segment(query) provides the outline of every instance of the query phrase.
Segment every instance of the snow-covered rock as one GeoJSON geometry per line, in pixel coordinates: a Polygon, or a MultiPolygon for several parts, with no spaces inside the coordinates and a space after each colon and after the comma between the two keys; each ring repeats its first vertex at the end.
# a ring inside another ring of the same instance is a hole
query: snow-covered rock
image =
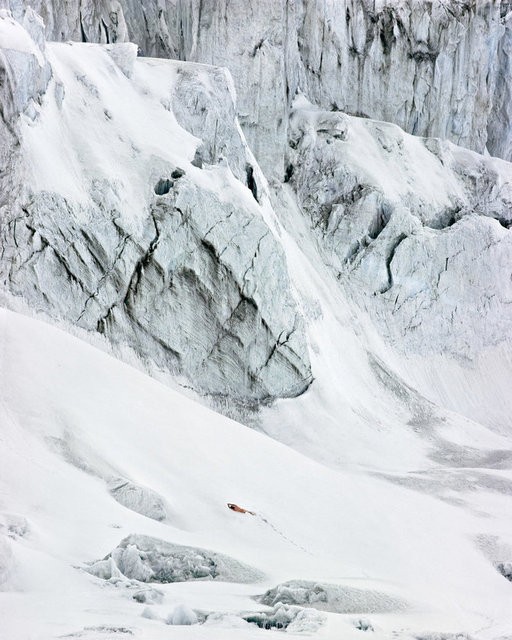
{"type": "Polygon", "coordinates": [[[482,153],[487,146],[491,153],[510,160],[512,151],[510,133],[511,116],[509,59],[510,41],[510,5],[505,1],[475,3],[458,1],[358,0],[301,0],[292,3],[285,0],[248,0],[244,2],[160,0],[80,0],[2,0],[2,5],[10,7],[20,18],[27,3],[45,18],[48,39],[112,43],[130,39],[139,45],[143,54],[182,59],[230,67],[239,94],[239,116],[251,147],[265,170],[281,174],[286,137],[288,107],[299,87],[316,105],[393,122],[413,134],[446,138],[482,153]]]}
{"type": "Polygon", "coordinates": [[[12,539],[21,538],[25,536],[29,533],[30,529],[29,523],[25,517],[21,515],[12,513],[0,513],[0,533],[12,539]]]}
{"type": "Polygon", "coordinates": [[[365,618],[360,618],[354,621],[354,627],[359,630],[362,631],[367,631],[372,632],[375,630],[369,619],[365,618]]]}
{"type": "Polygon", "coordinates": [[[10,293],[23,298],[32,308],[106,336],[112,343],[132,346],[140,356],[173,373],[186,375],[196,389],[214,396],[228,396],[247,406],[285,396],[294,396],[306,390],[311,380],[303,323],[290,289],[285,257],[269,225],[275,226],[263,178],[236,122],[233,86],[226,71],[182,63],[135,59],[134,45],[48,45],[42,48],[5,12],[0,25],[18,48],[4,50],[9,82],[3,85],[2,110],[8,145],[3,150],[2,195],[2,254],[0,268],[3,285],[10,293]]]}
{"type": "MultiPolygon", "coordinates": [[[[147,587],[138,591],[132,594],[132,599],[142,604],[161,604],[163,600],[164,595],[162,591],[152,588],[147,587]]],[[[148,610],[152,611],[147,606],[141,615],[144,615],[144,611],[148,610]]]]}

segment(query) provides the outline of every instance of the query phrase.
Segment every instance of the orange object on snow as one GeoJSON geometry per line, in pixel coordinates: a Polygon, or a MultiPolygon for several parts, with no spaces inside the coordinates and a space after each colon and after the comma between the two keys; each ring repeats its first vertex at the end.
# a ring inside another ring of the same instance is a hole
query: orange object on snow
{"type": "Polygon", "coordinates": [[[228,508],[236,512],[241,513],[247,513],[253,515],[255,515],[255,513],[251,511],[245,509],[235,504],[231,503],[227,503],[228,508]]]}

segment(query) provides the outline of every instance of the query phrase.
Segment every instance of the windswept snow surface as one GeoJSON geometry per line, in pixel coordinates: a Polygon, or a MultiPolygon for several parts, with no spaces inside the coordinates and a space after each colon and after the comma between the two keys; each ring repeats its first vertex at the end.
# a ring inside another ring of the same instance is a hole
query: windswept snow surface
{"type": "MultiPolygon", "coordinates": [[[[292,579],[336,585],[352,599],[350,614],[327,613],[317,637],[358,637],[357,594],[362,592],[360,608],[375,630],[375,638],[389,638],[392,631],[407,639],[425,631],[468,632],[479,638],[499,638],[510,626],[511,586],[481,549],[484,540],[499,539],[503,550],[510,544],[510,473],[495,471],[491,478],[508,488],[508,495],[474,486],[469,508],[441,501],[420,485],[405,487],[363,469],[332,470],[263,435],[215,413],[60,330],[9,311],[0,312],[1,374],[0,522],[2,591],[0,595],[1,637],[9,639],[68,637],[101,638],[125,631],[138,638],[168,638],[167,621],[179,605],[199,616],[191,636],[189,625],[173,626],[174,638],[264,638],[267,631],[243,621],[255,612],[273,612],[252,598],[292,579]],[[134,581],[119,574],[107,580],[90,575],[83,569],[109,554],[129,534],[149,536],[172,544],[211,550],[254,568],[265,577],[249,584],[204,580],[166,584],[134,581]],[[166,502],[167,520],[158,522],[119,504],[109,491],[109,478],[122,477],[155,492],[166,502]],[[251,509],[256,515],[234,513],[225,506],[230,500],[251,509]],[[378,597],[401,605],[383,614],[378,597]],[[140,596],[141,590],[154,588],[162,597],[140,596]],[[374,614],[368,611],[368,602],[378,602],[374,614]]],[[[314,630],[318,618],[303,612],[290,629],[314,630]]],[[[354,441],[354,448],[369,446],[354,441]]]]}

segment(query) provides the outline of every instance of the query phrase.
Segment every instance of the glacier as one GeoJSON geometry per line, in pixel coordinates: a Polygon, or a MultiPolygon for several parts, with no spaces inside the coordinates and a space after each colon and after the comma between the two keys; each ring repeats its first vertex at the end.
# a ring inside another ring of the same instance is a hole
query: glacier
{"type": "Polygon", "coordinates": [[[288,156],[288,181],[297,193],[300,208],[309,218],[325,255],[325,260],[341,280],[367,294],[364,303],[396,347],[408,353],[451,353],[454,357],[469,359],[485,347],[506,341],[511,334],[512,315],[507,311],[512,299],[512,283],[505,267],[511,257],[512,189],[509,164],[494,158],[488,158],[436,139],[423,139],[407,135],[394,125],[319,110],[302,98],[297,100],[291,118],[288,156]],[[481,268],[473,269],[471,264],[482,261],[481,268]],[[472,283],[465,280],[468,273],[472,273],[472,283]]]}
{"type": "Polygon", "coordinates": [[[282,175],[287,132],[287,111],[299,88],[321,107],[393,122],[412,134],[445,138],[463,146],[511,160],[510,52],[512,15],[509,1],[401,0],[251,0],[235,3],[224,0],[79,0],[2,0],[0,5],[11,9],[18,18],[27,6],[33,7],[45,20],[48,39],[107,43],[135,41],[144,55],[187,60],[228,67],[233,76],[239,98],[239,119],[252,149],[265,171],[282,175]]]}
{"type": "Polygon", "coordinates": [[[512,9],[506,1],[307,0],[247,2],[160,0],[0,0],[0,603],[1,629],[11,639],[70,637],[85,638],[261,638],[277,629],[292,636],[358,639],[364,631],[378,640],[448,639],[505,640],[510,636],[512,336],[512,195],[510,69],[512,9]],[[249,510],[239,514],[226,508],[233,501],[249,510]]]}

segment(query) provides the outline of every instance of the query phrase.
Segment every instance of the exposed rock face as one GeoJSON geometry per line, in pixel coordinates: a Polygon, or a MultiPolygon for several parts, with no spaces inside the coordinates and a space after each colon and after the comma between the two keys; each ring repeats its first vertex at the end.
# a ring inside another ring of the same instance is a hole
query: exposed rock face
{"type": "MultiPolygon", "coordinates": [[[[144,0],[30,0],[29,4],[44,17],[49,39],[68,39],[107,43],[131,40],[137,43],[144,55],[177,58],[230,67],[239,97],[238,113],[249,143],[265,172],[282,174],[288,110],[298,88],[317,106],[394,122],[412,134],[441,137],[483,153],[487,143],[490,153],[507,159],[511,157],[510,123],[512,110],[510,97],[510,7],[507,1],[488,2],[377,0],[295,0],[248,0],[242,3],[213,0],[144,0]]],[[[24,3],[19,0],[0,1],[22,15],[24,3]]]]}
{"type": "Polygon", "coordinates": [[[290,127],[287,177],[296,192],[303,212],[309,217],[326,261],[352,291],[353,296],[379,322],[382,332],[401,350],[411,353],[447,353],[469,359],[485,347],[507,341],[512,335],[512,285],[508,266],[512,258],[512,176],[509,163],[480,155],[445,142],[409,136],[394,125],[315,109],[302,97],[296,101],[290,127]]]}
{"type": "Polygon", "coordinates": [[[110,46],[58,44],[40,47],[6,14],[1,29],[14,35],[3,54],[4,74],[10,81],[2,84],[2,121],[8,145],[3,148],[2,194],[6,194],[1,220],[2,254],[0,265],[3,285],[35,308],[105,335],[114,343],[129,344],[145,357],[174,373],[185,375],[199,391],[217,396],[228,395],[240,403],[249,405],[303,392],[310,383],[309,362],[301,320],[292,297],[283,253],[267,223],[273,217],[260,171],[241,134],[236,120],[231,82],[224,71],[185,63],[136,59],[136,48],[128,43],[110,46]]]}

